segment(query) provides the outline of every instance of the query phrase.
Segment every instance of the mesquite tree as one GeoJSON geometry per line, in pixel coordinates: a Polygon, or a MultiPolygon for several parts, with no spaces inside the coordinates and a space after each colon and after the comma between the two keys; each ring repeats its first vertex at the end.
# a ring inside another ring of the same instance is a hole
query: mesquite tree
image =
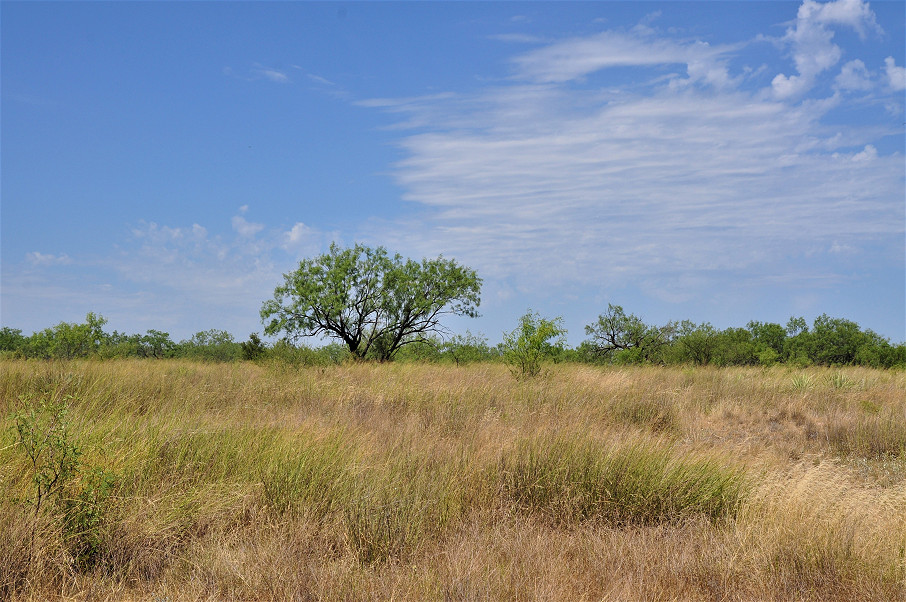
{"type": "Polygon", "coordinates": [[[383,247],[372,248],[358,244],[348,249],[332,244],[328,253],[301,261],[297,269],[284,275],[284,283],[275,289],[274,298],[264,303],[261,312],[266,334],[286,333],[289,337],[325,335],[342,340],[356,359],[372,357],[381,361],[390,360],[401,347],[412,342],[426,340],[430,333],[444,333],[440,318],[448,314],[476,317],[480,298],[481,280],[474,271],[442,257],[419,262],[396,255],[391,257],[383,247]]]}

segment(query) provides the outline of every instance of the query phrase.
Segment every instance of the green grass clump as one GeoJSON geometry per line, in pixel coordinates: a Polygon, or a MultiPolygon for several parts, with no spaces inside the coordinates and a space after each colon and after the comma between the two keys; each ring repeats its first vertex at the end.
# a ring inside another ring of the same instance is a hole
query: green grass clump
{"type": "Polygon", "coordinates": [[[560,523],[597,519],[616,525],[664,523],[695,515],[702,515],[714,520],[731,516],[745,497],[746,481],[744,472],[708,458],[681,458],[671,447],[650,443],[637,443],[604,450],[590,442],[557,440],[552,442],[534,441],[522,443],[512,456],[501,460],[504,490],[518,507],[545,515],[560,523]]]}
{"type": "Polygon", "coordinates": [[[356,462],[355,452],[341,434],[335,434],[320,440],[314,440],[303,435],[287,440],[278,441],[273,448],[261,456],[260,476],[265,499],[270,507],[280,513],[303,514],[321,518],[345,506],[353,495],[354,477],[353,468],[356,462]]]}

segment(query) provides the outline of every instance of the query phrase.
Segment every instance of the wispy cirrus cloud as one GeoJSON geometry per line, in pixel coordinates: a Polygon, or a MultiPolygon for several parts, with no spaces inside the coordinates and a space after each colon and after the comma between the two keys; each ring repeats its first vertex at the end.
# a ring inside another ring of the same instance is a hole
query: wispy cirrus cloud
{"type": "Polygon", "coordinates": [[[276,68],[263,65],[259,63],[254,63],[247,69],[241,69],[238,71],[232,67],[227,66],[222,69],[223,74],[227,76],[245,81],[249,81],[266,80],[274,83],[283,84],[289,83],[291,79],[286,71],[276,68]]]}
{"type": "Polygon", "coordinates": [[[261,65],[256,65],[253,72],[255,72],[264,78],[272,82],[279,83],[286,83],[290,81],[289,76],[285,72],[278,69],[261,65]]]}
{"type": "Polygon", "coordinates": [[[518,77],[541,83],[560,83],[580,78],[603,69],[617,67],[634,67],[677,64],[706,65],[718,64],[721,57],[732,51],[733,46],[712,46],[705,42],[697,41],[688,42],[637,35],[632,33],[606,31],[592,36],[573,38],[555,43],[513,58],[518,77]]]}
{"type": "MultiPolygon", "coordinates": [[[[443,251],[479,268],[480,272],[525,288],[636,284],[669,301],[705,295],[715,286],[754,287],[770,281],[836,284],[851,277],[834,259],[841,249],[883,248],[885,260],[899,262],[904,227],[902,154],[881,155],[875,145],[878,129],[827,127],[822,120],[845,100],[838,96],[800,100],[776,92],[776,81],[766,89],[743,90],[737,84],[744,71],[731,73],[726,65],[742,45],[711,46],[692,40],[676,40],[644,32],[610,32],[556,42],[514,57],[515,78],[474,93],[360,103],[400,114],[404,134],[398,142],[405,154],[393,173],[407,200],[428,209],[400,224],[374,224],[375,237],[426,255],[443,251]],[[672,77],[652,86],[648,75],[621,87],[602,82],[577,88],[569,83],[613,67],[686,65],[687,78],[672,77]]],[[[811,45],[803,34],[794,52],[813,47],[828,53],[827,66],[837,61],[828,36],[838,24],[871,34],[878,26],[863,4],[841,0],[841,8],[800,10],[799,29],[812,27],[818,41],[811,45]]],[[[852,60],[837,82],[848,89],[862,88],[870,77],[863,64],[852,60]]],[[[827,68],[801,64],[800,76],[831,78],[827,68]]]]}
{"type": "Polygon", "coordinates": [[[35,251],[33,252],[29,252],[26,256],[26,261],[33,266],[42,266],[65,265],[72,263],[71,259],[66,253],[58,255],[35,251]]]}

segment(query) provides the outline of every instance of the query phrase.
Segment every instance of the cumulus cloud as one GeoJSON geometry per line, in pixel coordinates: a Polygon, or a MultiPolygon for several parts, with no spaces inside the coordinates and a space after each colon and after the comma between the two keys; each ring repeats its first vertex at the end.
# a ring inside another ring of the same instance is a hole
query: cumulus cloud
{"type": "Polygon", "coordinates": [[[835,80],[836,87],[846,90],[861,91],[870,90],[873,86],[870,75],[864,63],[860,60],[856,59],[845,64],[842,68],[840,73],[835,80]]]}
{"type": "Polygon", "coordinates": [[[235,216],[231,219],[233,230],[235,231],[241,236],[246,238],[253,237],[265,228],[263,224],[250,222],[241,216],[235,216]]]}
{"type": "Polygon", "coordinates": [[[885,72],[887,76],[889,85],[893,90],[898,91],[906,89],[906,67],[902,67],[896,66],[895,60],[892,56],[885,59],[885,72]]]}
{"type": "Polygon", "coordinates": [[[291,229],[282,235],[282,240],[281,247],[288,252],[301,252],[305,254],[313,253],[322,243],[324,239],[324,235],[318,230],[309,226],[302,222],[296,222],[291,229]]]}
{"type": "Polygon", "coordinates": [[[806,0],[799,8],[794,25],[788,28],[782,42],[790,47],[798,75],[777,74],[772,82],[775,97],[783,99],[800,96],[812,88],[818,75],[837,64],[842,56],[842,49],[832,41],[835,35],[830,26],[845,26],[853,29],[863,37],[869,32],[880,33],[881,30],[867,2],[860,0],[838,0],[834,2],[820,3],[810,0],[806,0]]]}

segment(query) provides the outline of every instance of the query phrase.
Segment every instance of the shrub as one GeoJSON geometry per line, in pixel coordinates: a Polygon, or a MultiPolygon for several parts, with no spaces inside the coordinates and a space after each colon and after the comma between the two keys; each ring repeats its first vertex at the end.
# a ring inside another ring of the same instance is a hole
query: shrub
{"type": "Polygon", "coordinates": [[[29,545],[30,564],[35,552],[35,540],[39,516],[48,515],[56,522],[64,544],[79,568],[91,568],[101,552],[100,531],[103,525],[106,502],[114,483],[114,476],[99,467],[86,468],[81,464],[82,449],[71,440],[67,416],[71,397],[52,395],[38,398],[20,397],[22,407],[11,416],[17,445],[25,456],[30,486],[28,495],[20,501],[34,510],[29,545]]]}
{"type": "Polygon", "coordinates": [[[241,343],[242,355],[243,359],[253,361],[261,358],[266,353],[266,349],[256,332],[249,335],[249,341],[241,343]]]}
{"type": "Polygon", "coordinates": [[[533,314],[529,311],[521,317],[519,326],[510,333],[504,333],[503,350],[504,361],[511,366],[512,373],[517,377],[524,378],[537,376],[540,372],[544,361],[553,357],[561,350],[564,344],[566,331],[562,326],[562,318],[556,318],[552,320],[544,319],[538,314],[533,314]]]}

